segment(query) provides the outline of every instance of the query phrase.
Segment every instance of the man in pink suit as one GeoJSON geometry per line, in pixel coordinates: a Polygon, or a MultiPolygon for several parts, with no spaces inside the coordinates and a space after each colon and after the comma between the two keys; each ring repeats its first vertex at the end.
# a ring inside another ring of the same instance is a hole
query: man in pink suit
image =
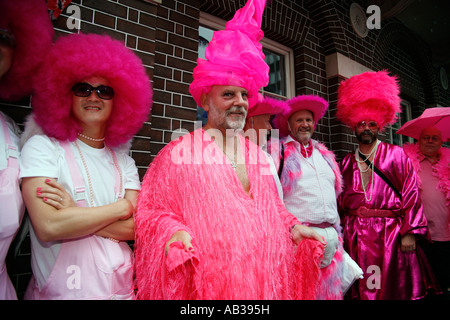
{"type": "Polygon", "coordinates": [[[417,185],[417,177],[410,162],[402,148],[378,140],[378,134],[386,126],[395,122],[397,113],[401,111],[398,82],[385,71],[361,73],[341,82],[338,93],[337,118],[355,131],[358,142],[357,150],[347,155],[341,162],[341,170],[344,182],[344,189],[340,196],[340,213],[343,219],[344,248],[364,271],[364,278],[355,283],[349,293],[349,298],[367,300],[399,299],[406,300],[424,298],[431,285],[431,275],[426,259],[416,243],[417,239],[427,237],[428,231],[427,222],[424,215],[417,185]]]}
{"type": "Polygon", "coordinates": [[[258,89],[268,84],[268,69],[259,42],[263,35],[260,29],[265,1],[249,1],[228,23],[225,30],[216,32],[206,50],[206,60],[200,59],[194,71],[190,92],[198,104],[208,112],[208,120],[205,126],[168,144],[154,159],[145,176],[135,218],[136,228],[135,259],[137,294],[138,299],[278,299],[313,298],[319,270],[318,262],[325,244],[320,236],[310,228],[299,224],[298,220],[285,209],[277,191],[266,156],[258,146],[238,133],[244,126],[248,108],[256,103],[258,89]]]}

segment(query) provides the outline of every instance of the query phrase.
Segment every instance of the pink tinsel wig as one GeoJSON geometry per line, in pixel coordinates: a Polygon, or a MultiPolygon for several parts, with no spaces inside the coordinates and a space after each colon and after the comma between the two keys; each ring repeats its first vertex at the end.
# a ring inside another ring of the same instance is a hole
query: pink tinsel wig
{"type": "Polygon", "coordinates": [[[308,110],[312,112],[315,124],[313,128],[316,128],[319,121],[324,115],[329,105],[327,101],[323,98],[319,96],[311,95],[300,95],[290,99],[286,102],[285,109],[282,113],[278,114],[274,121],[274,125],[280,130],[280,136],[286,136],[289,134],[288,123],[290,116],[294,113],[301,110],[308,110]]]}
{"type": "Polygon", "coordinates": [[[71,89],[74,84],[92,76],[99,76],[108,80],[109,84],[114,90],[113,111],[108,121],[105,137],[105,143],[111,147],[115,147],[130,140],[137,132],[148,118],[152,103],[152,91],[149,79],[141,60],[129,49],[120,42],[105,35],[89,34],[72,34],[58,38],[43,63],[35,85],[35,94],[32,100],[32,104],[36,122],[42,127],[44,133],[59,140],[75,140],[81,128],[72,115],[72,93],[71,89]]]}
{"type": "Polygon", "coordinates": [[[269,67],[265,61],[265,57],[262,51],[262,46],[259,42],[263,37],[263,32],[261,29],[262,17],[266,0],[248,0],[245,6],[237,11],[232,19],[227,24],[225,30],[215,31],[213,37],[209,44],[205,50],[205,56],[206,60],[199,58],[193,72],[194,79],[189,88],[190,92],[198,106],[202,107],[201,100],[201,95],[209,92],[212,86],[217,85],[225,85],[236,86],[244,88],[249,92],[248,98],[250,107],[257,103],[258,98],[257,94],[260,88],[267,86],[269,79],[269,67]]]}
{"type": "Polygon", "coordinates": [[[11,101],[18,100],[32,93],[33,77],[37,72],[38,67],[50,48],[53,40],[54,32],[50,17],[47,8],[47,3],[43,0],[22,0],[18,1],[4,0],[0,0],[0,28],[6,30],[14,36],[16,45],[15,45],[12,64],[9,70],[0,80],[0,98],[11,101]]]}
{"type": "Polygon", "coordinates": [[[353,129],[359,121],[368,120],[373,120],[377,122],[381,130],[387,125],[395,123],[397,116],[396,114],[401,112],[400,98],[399,95],[400,91],[398,81],[396,77],[388,75],[388,72],[383,70],[376,72],[366,72],[352,77],[341,82],[338,91],[337,111],[336,116],[341,122],[353,129]]]}

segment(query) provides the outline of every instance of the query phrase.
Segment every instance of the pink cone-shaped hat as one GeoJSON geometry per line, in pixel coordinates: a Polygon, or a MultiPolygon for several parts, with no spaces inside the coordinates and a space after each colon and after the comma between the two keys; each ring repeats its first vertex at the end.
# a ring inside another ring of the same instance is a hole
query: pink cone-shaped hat
{"type": "Polygon", "coordinates": [[[202,93],[208,93],[212,85],[229,85],[242,87],[249,91],[249,107],[253,106],[258,100],[257,93],[261,87],[267,86],[269,78],[269,67],[264,60],[265,57],[262,51],[262,46],[259,42],[263,37],[263,31],[261,30],[262,16],[265,6],[266,0],[248,0],[245,6],[237,11],[233,19],[228,22],[224,30],[214,32],[212,39],[205,50],[205,56],[206,60],[199,58],[193,72],[194,79],[189,88],[191,94],[198,105],[201,106],[201,97],[202,93]]]}

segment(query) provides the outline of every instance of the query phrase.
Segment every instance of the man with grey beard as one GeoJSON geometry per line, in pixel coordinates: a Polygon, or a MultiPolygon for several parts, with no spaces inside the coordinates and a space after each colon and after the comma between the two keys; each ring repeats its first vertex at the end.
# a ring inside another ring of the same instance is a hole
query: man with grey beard
{"type": "Polygon", "coordinates": [[[171,142],[155,157],[145,175],[135,217],[135,260],[137,295],[138,299],[221,299],[256,300],[313,298],[318,274],[309,271],[317,267],[315,253],[320,253],[325,243],[315,231],[303,225],[285,209],[278,195],[273,177],[261,173],[269,168],[268,160],[260,148],[239,134],[244,126],[248,108],[256,103],[258,90],[268,84],[268,68],[259,42],[263,34],[260,29],[265,0],[252,0],[226,25],[226,29],[214,32],[213,38],[205,50],[207,60],[199,58],[193,72],[193,81],[188,88],[197,105],[208,113],[206,125],[171,142]]]}
{"type": "MultiPolygon", "coordinates": [[[[135,254],[137,263],[138,299],[295,299],[301,290],[297,288],[294,269],[303,267],[296,260],[294,253],[315,265],[314,257],[302,250],[302,245],[324,246],[325,242],[316,231],[301,223],[286,210],[278,194],[274,180],[270,175],[262,174],[269,166],[266,156],[260,148],[240,134],[243,129],[248,108],[247,89],[237,86],[213,85],[208,93],[202,95],[201,106],[209,113],[206,125],[169,143],[154,159],[145,176],[136,216],[136,236],[135,254]],[[278,281],[286,282],[281,286],[277,285],[278,281]],[[309,242],[305,238],[314,239],[309,242]]],[[[310,288],[303,286],[303,290],[313,288],[316,283],[312,275],[310,288]]]]}

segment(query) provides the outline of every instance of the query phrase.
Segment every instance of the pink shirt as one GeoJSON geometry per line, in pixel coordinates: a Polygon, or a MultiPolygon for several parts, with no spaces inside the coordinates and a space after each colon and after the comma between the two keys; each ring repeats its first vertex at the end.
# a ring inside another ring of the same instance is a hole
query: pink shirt
{"type": "Polygon", "coordinates": [[[422,183],[422,187],[420,191],[425,215],[427,220],[432,240],[437,241],[450,241],[450,207],[446,207],[446,199],[444,193],[436,189],[440,179],[433,173],[433,164],[425,157],[420,163],[421,169],[418,173],[422,183]]]}

